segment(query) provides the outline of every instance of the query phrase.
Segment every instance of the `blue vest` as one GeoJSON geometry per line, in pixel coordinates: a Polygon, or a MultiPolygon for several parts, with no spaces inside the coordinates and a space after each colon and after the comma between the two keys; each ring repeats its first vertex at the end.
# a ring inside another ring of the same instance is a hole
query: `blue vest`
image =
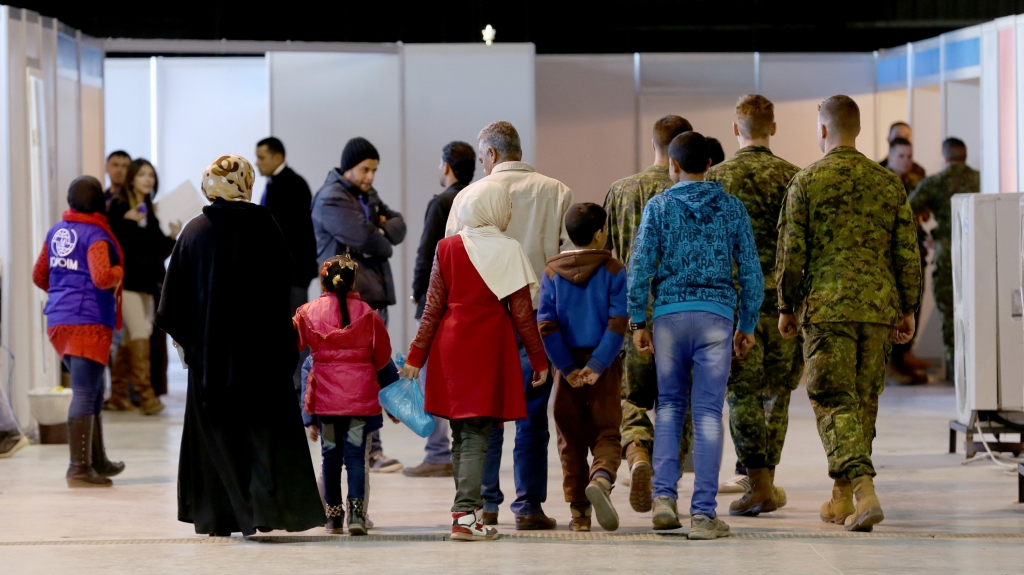
{"type": "MultiPolygon", "coordinates": [[[[105,325],[113,330],[116,322],[116,297],[113,289],[103,290],[96,287],[91,278],[87,254],[89,247],[97,241],[106,241],[112,246],[114,241],[100,228],[91,224],[77,222],[61,221],[52,227],[47,235],[49,266],[49,283],[48,300],[44,309],[50,327],[61,325],[105,325]]],[[[112,265],[119,263],[112,260],[112,265]]]]}

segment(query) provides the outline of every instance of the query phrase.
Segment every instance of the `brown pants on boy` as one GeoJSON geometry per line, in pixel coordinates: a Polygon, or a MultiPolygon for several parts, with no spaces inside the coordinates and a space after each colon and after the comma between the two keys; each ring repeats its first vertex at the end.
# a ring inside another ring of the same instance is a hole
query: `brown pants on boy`
{"type": "MultiPolygon", "coordinates": [[[[607,472],[613,485],[621,459],[621,434],[620,429],[622,414],[620,391],[622,372],[621,358],[617,358],[605,371],[595,384],[574,388],[558,372],[555,385],[554,412],[560,458],[563,470],[563,487],[566,501],[573,505],[590,505],[584,491],[595,473],[600,470],[607,472]],[[588,465],[588,450],[593,453],[593,463],[588,465]]],[[[573,353],[577,366],[585,366],[591,354],[573,353]]]]}

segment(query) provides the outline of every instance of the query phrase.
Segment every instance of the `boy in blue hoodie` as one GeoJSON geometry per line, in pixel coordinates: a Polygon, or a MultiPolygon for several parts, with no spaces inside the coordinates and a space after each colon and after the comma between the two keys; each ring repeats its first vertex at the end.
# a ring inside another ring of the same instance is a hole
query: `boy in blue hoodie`
{"type": "Polygon", "coordinates": [[[602,529],[615,531],[620,521],[609,497],[621,459],[621,421],[620,386],[623,365],[619,356],[628,322],[626,273],[624,266],[605,249],[607,213],[598,204],[584,203],[571,206],[565,216],[565,227],[570,239],[579,249],[550,258],[541,281],[541,295],[538,320],[547,354],[558,371],[555,384],[554,413],[563,472],[563,490],[572,514],[571,526],[574,531],[590,531],[592,508],[602,529]],[[593,463],[588,465],[588,447],[593,454],[593,463]]]}

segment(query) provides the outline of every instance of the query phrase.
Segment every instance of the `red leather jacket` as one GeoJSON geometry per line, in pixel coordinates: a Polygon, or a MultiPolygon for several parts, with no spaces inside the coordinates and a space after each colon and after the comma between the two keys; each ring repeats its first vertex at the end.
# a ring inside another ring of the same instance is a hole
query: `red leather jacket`
{"type": "Polygon", "coordinates": [[[378,399],[379,386],[376,373],[387,364],[392,351],[388,333],[382,319],[354,293],[350,293],[346,301],[351,323],[347,328],[342,329],[338,298],[334,294],[324,293],[320,298],[299,308],[293,320],[299,337],[299,349],[309,346],[313,359],[313,367],[307,383],[306,412],[310,414],[340,416],[374,416],[383,413],[378,399]]]}

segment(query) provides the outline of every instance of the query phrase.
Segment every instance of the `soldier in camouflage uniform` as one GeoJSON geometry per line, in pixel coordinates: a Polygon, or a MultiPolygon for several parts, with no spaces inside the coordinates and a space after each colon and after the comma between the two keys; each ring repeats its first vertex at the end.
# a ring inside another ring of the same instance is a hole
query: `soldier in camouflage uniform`
{"type": "Polygon", "coordinates": [[[744,358],[734,358],[726,396],[730,407],[730,428],[739,463],[747,470],[749,487],[741,498],[730,505],[730,515],[753,516],[782,507],[786,502],[785,491],[774,487],[774,471],[779,463],[788,425],[788,411],[791,393],[799,385],[803,364],[796,339],[785,340],[779,332],[775,272],[779,212],[786,197],[787,185],[800,168],[772,154],[768,146],[770,137],[775,133],[773,104],[763,95],[746,95],[738,101],[733,129],[741,148],[732,158],[710,169],[705,176],[706,180],[722,182],[726,192],[739,198],[746,207],[751,222],[765,280],[765,298],[755,332],[755,345],[744,358]]]}
{"type": "MultiPolygon", "coordinates": [[[[913,191],[921,180],[925,178],[925,170],[913,161],[913,146],[909,139],[899,136],[893,137],[891,130],[889,145],[889,152],[885,166],[899,176],[908,195],[913,191]]],[[[900,383],[915,385],[928,383],[926,370],[931,367],[930,363],[915,356],[912,351],[914,339],[909,342],[892,346],[891,363],[894,371],[906,377],[900,383]]],[[[924,243],[927,238],[927,234],[919,224],[916,229],[922,269],[926,269],[927,265],[926,257],[927,253],[924,243]]],[[[919,323],[920,316],[919,311],[914,320],[919,323]]],[[[909,136],[909,127],[906,132],[909,136]]]]}
{"type": "Polygon", "coordinates": [[[910,196],[910,203],[915,213],[922,219],[927,219],[929,214],[935,219],[937,226],[931,233],[935,246],[935,267],[932,277],[932,289],[937,308],[942,315],[942,326],[943,340],[946,350],[946,379],[952,382],[952,369],[954,354],[954,319],[951,250],[951,197],[955,194],[980,193],[980,174],[966,165],[967,149],[963,141],[955,138],[950,138],[943,142],[942,149],[945,167],[941,172],[922,180],[910,196]]]}
{"type": "MultiPolygon", "coordinates": [[[[658,392],[654,356],[639,356],[630,335],[626,335],[623,354],[622,403],[623,414],[621,426],[623,453],[629,469],[631,507],[638,512],[646,512],[652,509],[652,484],[653,470],[650,456],[654,439],[653,424],[647,413],[653,409],[658,392]]],[[[609,221],[608,248],[618,260],[628,267],[634,238],[641,222],[644,207],[651,198],[673,186],[668,169],[668,146],[676,135],[692,130],[690,123],[681,117],[669,115],[655,122],[652,144],[655,151],[655,163],[644,171],[616,182],[609,189],[604,205],[609,221]]],[[[691,418],[688,412],[680,447],[681,468],[692,441],[693,431],[691,418]]],[[[653,309],[648,307],[648,322],[653,319],[653,309]]]]}
{"type": "Polygon", "coordinates": [[[780,220],[780,242],[776,273],[780,312],[779,329],[786,338],[793,338],[803,328],[807,386],[834,485],[832,499],[822,506],[821,519],[846,525],[848,531],[870,531],[884,516],[873,486],[874,469],[871,458],[879,394],[884,389],[886,359],[893,343],[907,343],[914,333],[914,314],[921,304],[921,269],[916,237],[916,221],[899,177],[857,152],[854,144],[861,127],[858,105],[848,96],[834,96],[821,103],[818,122],[819,145],[826,156],[794,176],[780,220]]]}

